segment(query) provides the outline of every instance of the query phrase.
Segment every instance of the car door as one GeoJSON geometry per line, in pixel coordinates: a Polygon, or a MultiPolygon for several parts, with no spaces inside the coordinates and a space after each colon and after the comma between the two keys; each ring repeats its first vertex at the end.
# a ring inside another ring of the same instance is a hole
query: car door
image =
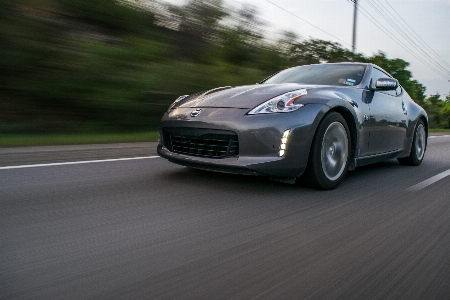
{"type": "MultiPolygon", "coordinates": [[[[370,136],[369,141],[369,154],[371,155],[400,150],[402,148],[403,142],[406,132],[406,113],[402,97],[401,86],[397,90],[385,91],[372,91],[373,97],[369,105],[370,114],[369,127],[370,136]]],[[[373,83],[380,78],[392,77],[377,68],[373,68],[371,77],[373,83]]]]}
{"type": "Polygon", "coordinates": [[[358,151],[355,156],[362,157],[370,155],[370,146],[369,148],[370,142],[370,110],[369,106],[373,96],[372,92],[368,90],[364,90],[362,94],[362,101],[358,103],[358,109],[356,110],[358,113],[358,126],[360,135],[359,136],[359,142],[358,151]]]}

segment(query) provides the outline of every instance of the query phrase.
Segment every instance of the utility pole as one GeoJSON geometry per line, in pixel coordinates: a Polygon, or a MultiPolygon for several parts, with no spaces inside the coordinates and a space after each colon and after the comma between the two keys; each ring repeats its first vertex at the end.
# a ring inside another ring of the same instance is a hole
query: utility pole
{"type": "Polygon", "coordinates": [[[353,27],[352,45],[352,51],[355,52],[356,36],[356,32],[357,14],[357,4],[358,0],[351,0],[354,4],[354,10],[353,27]]]}

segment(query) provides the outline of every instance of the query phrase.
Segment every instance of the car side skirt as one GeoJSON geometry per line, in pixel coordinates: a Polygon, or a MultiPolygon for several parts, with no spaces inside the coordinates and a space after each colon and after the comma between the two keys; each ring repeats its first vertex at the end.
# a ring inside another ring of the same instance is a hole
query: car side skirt
{"type": "Polygon", "coordinates": [[[390,159],[394,159],[400,157],[404,157],[405,155],[405,151],[401,149],[397,150],[396,150],[384,153],[373,155],[355,158],[354,158],[350,164],[349,169],[349,170],[353,170],[357,167],[359,167],[379,162],[384,161],[390,159]]]}

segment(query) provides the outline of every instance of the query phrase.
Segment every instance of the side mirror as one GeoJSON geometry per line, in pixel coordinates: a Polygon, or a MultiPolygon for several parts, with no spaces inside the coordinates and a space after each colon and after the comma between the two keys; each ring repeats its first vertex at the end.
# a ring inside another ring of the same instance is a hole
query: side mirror
{"type": "Polygon", "coordinates": [[[375,86],[373,86],[372,85],[371,90],[382,90],[384,91],[395,90],[399,85],[397,80],[392,78],[380,78],[375,82],[375,86]]]}

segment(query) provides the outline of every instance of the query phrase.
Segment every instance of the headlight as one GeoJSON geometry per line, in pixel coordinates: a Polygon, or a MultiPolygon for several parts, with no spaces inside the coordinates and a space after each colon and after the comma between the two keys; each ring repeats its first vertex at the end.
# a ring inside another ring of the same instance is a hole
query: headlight
{"type": "Polygon", "coordinates": [[[280,113],[291,112],[296,110],[305,105],[302,104],[295,104],[294,102],[301,97],[307,94],[307,89],[301,89],[295,91],[289,92],[271,99],[263,103],[252,110],[247,114],[252,115],[257,114],[280,113]]]}
{"type": "Polygon", "coordinates": [[[169,107],[167,111],[167,112],[171,112],[169,111],[179,102],[183,100],[190,95],[184,95],[179,97],[169,106],[169,107]]]}

